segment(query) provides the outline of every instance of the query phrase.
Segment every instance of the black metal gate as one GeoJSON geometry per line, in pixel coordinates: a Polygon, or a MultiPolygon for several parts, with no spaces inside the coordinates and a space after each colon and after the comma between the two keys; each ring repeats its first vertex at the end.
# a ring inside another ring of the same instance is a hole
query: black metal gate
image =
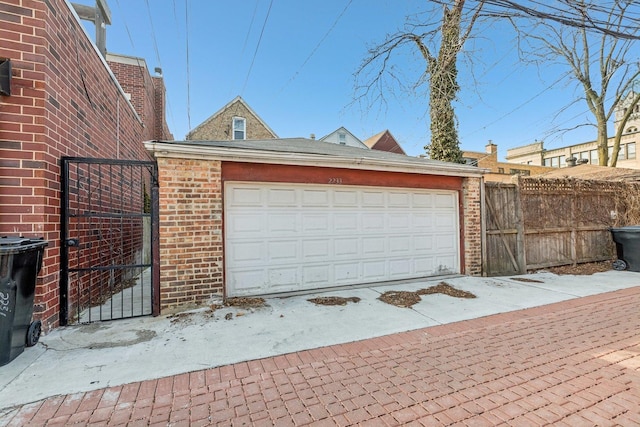
{"type": "Polygon", "coordinates": [[[61,312],[60,321],[61,325],[118,319],[159,314],[158,185],[156,163],[151,161],[119,160],[63,157],[62,162],[61,287],[60,292],[61,312]]]}

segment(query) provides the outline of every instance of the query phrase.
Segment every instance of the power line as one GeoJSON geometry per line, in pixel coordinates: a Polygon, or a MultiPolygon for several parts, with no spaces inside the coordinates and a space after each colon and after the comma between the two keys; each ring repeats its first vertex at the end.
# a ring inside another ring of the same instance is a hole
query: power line
{"type": "Polygon", "coordinates": [[[152,32],[152,39],[157,61],[159,66],[162,67],[156,36],[155,30],[154,26],[150,7],[149,2],[148,0],[145,0],[146,7],[152,32]]]}
{"type": "Polygon", "coordinates": [[[185,18],[186,28],[185,32],[186,48],[186,66],[187,88],[187,113],[188,127],[189,131],[191,130],[190,97],[190,71],[189,48],[189,19],[188,0],[185,0],[185,18]]]}
{"type": "Polygon", "coordinates": [[[264,32],[270,13],[273,4],[273,0],[271,0],[269,6],[261,31],[251,63],[241,92],[241,96],[243,94],[247,84],[254,64],[263,36],[264,32]]]}
{"type": "Polygon", "coordinates": [[[349,0],[347,4],[342,11],[335,20],[332,25],[316,45],[298,69],[288,81],[282,87],[279,92],[280,93],[296,78],[302,69],[308,62],[313,56],[322,44],[334,29],[342,17],[346,12],[352,3],[353,0],[349,0]]]}

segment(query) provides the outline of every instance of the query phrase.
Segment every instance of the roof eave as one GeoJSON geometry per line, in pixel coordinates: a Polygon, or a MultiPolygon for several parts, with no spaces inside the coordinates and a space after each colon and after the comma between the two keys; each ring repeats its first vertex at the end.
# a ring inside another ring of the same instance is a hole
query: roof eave
{"type": "Polygon", "coordinates": [[[167,143],[155,141],[148,141],[144,143],[146,149],[157,158],[182,158],[241,162],[250,163],[261,163],[289,165],[342,168],[411,173],[430,175],[461,176],[466,177],[480,177],[489,170],[476,168],[472,170],[467,166],[445,163],[428,163],[422,164],[401,159],[381,159],[363,156],[357,158],[344,156],[289,152],[243,149],[229,147],[195,146],[184,144],[167,143]]]}

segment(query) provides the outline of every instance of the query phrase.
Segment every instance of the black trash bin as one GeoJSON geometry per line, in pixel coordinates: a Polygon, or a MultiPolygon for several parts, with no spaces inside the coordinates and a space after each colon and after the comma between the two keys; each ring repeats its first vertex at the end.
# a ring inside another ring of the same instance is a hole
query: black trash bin
{"type": "Polygon", "coordinates": [[[36,281],[37,276],[41,268],[44,250],[48,243],[42,240],[19,237],[0,237],[0,367],[10,362],[23,352],[25,347],[35,345],[39,339],[41,328],[40,321],[31,322],[32,318],[36,281]]]}
{"type": "Polygon", "coordinates": [[[640,226],[625,226],[627,227],[610,228],[613,239],[616,245],[617,258],[612,267],[616,270],[623,270],[627,269],[636,272],[640,272],[640,226]]]}

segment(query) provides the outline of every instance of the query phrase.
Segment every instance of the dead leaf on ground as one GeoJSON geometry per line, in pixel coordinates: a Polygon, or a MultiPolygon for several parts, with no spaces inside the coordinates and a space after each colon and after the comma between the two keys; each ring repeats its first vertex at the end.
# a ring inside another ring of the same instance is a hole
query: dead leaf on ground
{"type": "Polygon", "coordinates": [[[416,292],[404,291],[387,291],[379,296],[378,299],[386,303],[400,307],[410,308],[413,305],[421,301],[420,296],[416,292]]]}
{"type": "Polygon", "coordinates": [[[476,298],[476,295],[470,292],[458,289],[452,286],[445,282],[440,282],[439,284],[425,289],[421,289],[416,292],[419,295],[423,295],[434,294],[438,293],[446,295],[457,298],[476,298]]]}
{"type": "Polygon", "coordinates": [[[213,304],[209,306],[212,311],[226,307],[230,307],[241,308],[245,309],[266,307],[267,305],[263,298],[255,297],[233,297],[225,299],[222,304],[213,304]]]}
{"type": "Polygon", "coordinates": [[[344,306],[349,302],[358,303],[361,299],[358,297],[339,297],[330,296],[326,297],[319,297],[306,300],[317,305],[334,306],[344,306]]]}
{"type": "Polygon", "coordinates": [[[591,275],[600,272],[604,272],[612,270],[612,261],[601,261],[603,262],[584,263],[582,264],[553,267],[549,267],[539,271],[544,271],[559,275],[591,275]]]}

